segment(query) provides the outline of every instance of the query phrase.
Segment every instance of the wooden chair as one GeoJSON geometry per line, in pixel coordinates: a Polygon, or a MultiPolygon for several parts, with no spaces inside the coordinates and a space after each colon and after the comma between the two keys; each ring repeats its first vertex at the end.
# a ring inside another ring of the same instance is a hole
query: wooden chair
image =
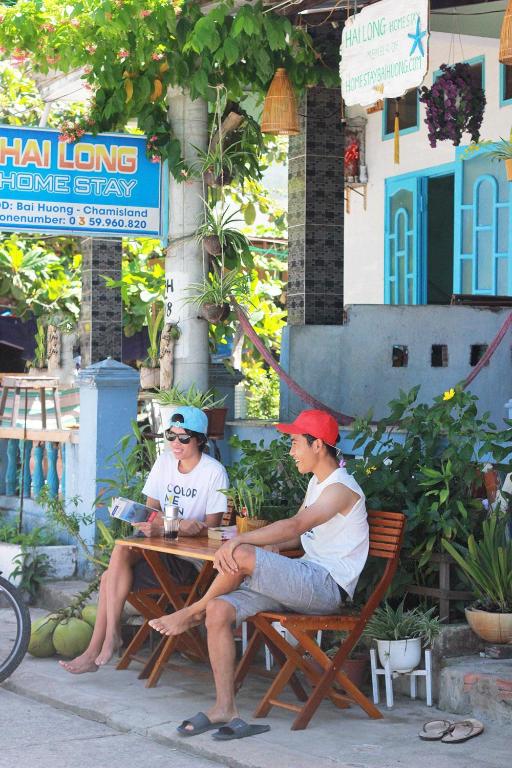
{"type": "Polygon", "coordinates": [[[369,556],[387,560],[383,574],[374,591],[360,612],[344,609],[340,614],[328,615],[306,615],[266,612],[260,613],[251,618],[255,631],[239,664],[235,678],[235,689],[240,688],[257,650],[264,643],[269,646],[281,665],[280,670],[256,709],[255,717],[265,717],[273,706],[279,706],[297,713],[291,730],[305,729],[323,699],[328,698],[339,708],[346,708],[355,702],[372,718],[381,718],[382,714],[348,677],[342,669],[343,664],[361,636],[367,622],[384,597],[396,571],[405,528],[405,516],[400,513],[376,511],[368,512],[370,532],[369,556]],[[348,635],[333,658],[329,658],[314,640],[318,630],[348,631],[348,635]],[[277,698],[288,682],[302,704],[298,705],[281,701],[277,698]],[[298,645],[292,646],[271,624],[278,620],[297,641],[298,645]],[[308,695],[297,675],[297,671],[301,671],[313,689],[308,695]]]}

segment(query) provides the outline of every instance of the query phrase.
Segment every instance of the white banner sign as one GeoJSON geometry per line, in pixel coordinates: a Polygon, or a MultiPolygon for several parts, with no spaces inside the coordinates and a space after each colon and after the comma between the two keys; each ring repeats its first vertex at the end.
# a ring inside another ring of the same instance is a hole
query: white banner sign
{"type": "Polygon", "coordinates": [[[343,98],[348,106],[359,104],[363,106],[373,104],[380,98],[398,98],[408,90],[420,86],[427,72],[428,66],[428,46],[429,0],[381,0],[348,19],[345,25],[342,36],[340,72],[343,98]]]}

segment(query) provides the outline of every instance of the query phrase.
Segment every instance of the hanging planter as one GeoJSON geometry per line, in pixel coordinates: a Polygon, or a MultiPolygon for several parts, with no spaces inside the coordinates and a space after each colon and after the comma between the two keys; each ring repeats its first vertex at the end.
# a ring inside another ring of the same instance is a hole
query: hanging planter
{"type": "Polygon", "coordinates": [[[464,132],[470,133],[472,142],[478,142],[486,103],[486,97],[480,83],[475,79],[475,75],[469,64],[461,63],[452,66],[444,64],[440,67],[442,73],[430,88],[422,87],[420,101],[426,105],[426,120],[430,145],[435,148],[438,141],[450,140],[455,146],[459,146],[464,132]]]}
{"type": "Polygon", "coordinates": [[[300,134],[298,109],[295,94],[286,69],[278,68],[271,83],[264,102],[261,125],[261,132],[276,135],[295,135],[300,134]]]}
{"type": "Polygon", "coordinates": [[[501,31],[500,38],[499,61],[506,65],[512,65],[512,0],[509,0],[507,9],[506,9],[501,31]]]}

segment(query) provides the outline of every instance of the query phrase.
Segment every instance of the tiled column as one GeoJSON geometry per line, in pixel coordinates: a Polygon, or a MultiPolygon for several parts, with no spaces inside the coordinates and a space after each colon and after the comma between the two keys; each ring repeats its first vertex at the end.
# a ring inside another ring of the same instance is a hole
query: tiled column
{"type": "Polygon", "coordinates": [[[81,367],[84,368],[109,357],[121,361],[122,357],[122,308],[121,289],[107,288],[103,275],[119,281],[121,277],[122,241],[117,239],[82,238],[82,298],[80,324],[81,367]]]}
{"type": "MultiPolygon", "coordinates": [[[[301,118],[301,134],[289,140],[289,195],[288,199],[289,221],[289,271],[287,300],[289,325],[342,325],[343,311],[344,175],[343,170],[344,132],[341,121],[341,89],[309,88],[299,107],[301,118]]],[[[341,29],[329,29],[321,35],[334,35],[341,40],[341,29]]]]}

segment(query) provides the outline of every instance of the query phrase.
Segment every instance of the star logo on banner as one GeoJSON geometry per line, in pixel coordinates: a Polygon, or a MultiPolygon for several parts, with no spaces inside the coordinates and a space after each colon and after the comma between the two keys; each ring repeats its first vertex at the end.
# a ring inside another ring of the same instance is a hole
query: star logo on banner
{"type": "Polygon", "coordinates": [[[417,48],[419,52],[423,57],[425,53],[422,40],[427,35],[427,31],[421,31],[421,22],[420,17],[417,17],[416,32],[413,34],[409,32],[408,36],[413,42],[413,44],[410,53],[411,57],[415,52],[417,48]]]}

